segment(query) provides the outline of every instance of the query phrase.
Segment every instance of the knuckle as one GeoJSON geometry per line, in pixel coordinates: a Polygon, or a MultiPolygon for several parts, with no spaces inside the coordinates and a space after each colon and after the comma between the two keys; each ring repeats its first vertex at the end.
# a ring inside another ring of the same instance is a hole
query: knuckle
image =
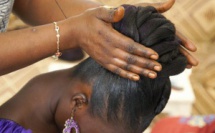
{"type": "Polygon", "coordinates": [[[129,71],[130,69],[131,71],[132,66],[128,64],[124,66],[124,69],[129,71]]]}
{"type": "Polygon", "coordinates": [[[107,33],[103,33],[103,37],[105,42],[110,43],[112,42],[110,38],[107,33]]]}
{"type": "Polygon", "coordinates": [[[121,72],[121,69],[119,68],[115,68],[117,69],[114,69],[113,73],[117,74],[118,76],[121,72]]]}
{"type": "Polygon", "coordinates": [[[111,39],[107,33],[102,30],[99,30],[98,33],[103,39],[106,43],[111,43],[112,42],[111,39]]]}
{"type": "Polygon", "coordinates": [[[131,45],[135,45],[133,40],[129,38],[124,38],[122,39],[121,40],[121,41],[124,47],[123,48],[128,51],[128,47],[131,45]]]}
{"type": "Polygon", "coordinates": [[[142,73],[145,77],[147,77],[149,72],[147,70],[143,70],[142,73]]]}
{"type": "Polygon", "coordinates": [[[105,6],[101,7],[99,7],[97,11],[97,12],[99,15],[103,15],[103,17],[105,17],[107,21],[111,21],[113,19],[115,11],[112,9],[105,6]]]}
{"type": "Polygon", "coordinates": [[[148,60],[145,64],[146,68],[150,68],[151,64],[148,60]]]}
{"type": "Polygon", "coordinates": [[[104,8],[103,7],[99,7],[94,10],[94,15],[96,15],[96,17],[100,19],[103,18],[104,10],[104,8]]]}
{"type": "Polygon", "coordinates": [[[111,20],[109,21],[113,20],[114,15],[115,11],[111,9],[109,9],[108,14],[108,20],[111,20]]]}
{"type": "Polygon", "coordinates": [[[136,58],[130,55],[126,57],[126,60],[128,64],[135,64],[137,62],[136,58]]]}
{"type": "Polygon", "coordinates": [[[125,76],[125,78],[131,78],[130,74],[126,73],[125,76]]]}
{"type": "Polygon", "coordinates": [[[148,61],[145,62],[145,67],[148,68],[153,68],[154,66],[154,64],[152,62],[148,61]]]}
{"type": "Polygon", "coordinates": [[[148,57],[149,51],[148,53],[148,48],[144,48],[143,50],[142,48],[142,56],[147,57],[148,57]]]}
{"type": "Polygon", "coordinates": [[[132,54],[136,51],[137,48],[132,44],[129,44],[126,49],[127,51],[128,52],[132,54]]]}

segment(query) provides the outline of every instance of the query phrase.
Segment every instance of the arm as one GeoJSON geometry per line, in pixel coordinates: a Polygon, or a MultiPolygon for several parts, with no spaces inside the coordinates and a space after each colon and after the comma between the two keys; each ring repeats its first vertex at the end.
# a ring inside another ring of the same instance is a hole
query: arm
{"type": "MultiPolygon", "coordinates": [[[[29,28],[22,30],[14,31],[0,34],[1,45],[0,54],[1,65],[0,66],[0,75],[2,75],[21,68],[36,62],[42,59],[52,55],[56,52],[56,33],[54,30],[54,24],[48,24],[41,26],[37,27],[29,28]]],[[[14,13],[21,17],[24,21],[30,24],[34,25],[38,25],[65,19],[62,13],[55,2],[53,2],[54,0],[39,1],[35,0],[16,0],[14,4],[14,10],[13,8],[14,13]],[[51,6],[43,6],[47,4],[51,6]],[[38,6],[40,10],[38,10],[38,6]]],[[[62,50],[71,48],[78,47],[78,45],[73,43],[72,45],[70,42],[70,46],[62,46],[62,44],[68,44],[67,39],[61,38],[67,36],[64,34],[70,34],[72,37],[71,33],[67,33],[68,31],[66,27],[64,25],[62,28],[60,25],[61,43],[60,49],[62,50]],[[63,30],[64,26],[66,30],[63,30]]],[[[82,1],[82,4],[88,6],[90,7],[97,6],[97,4],[92,5],[91,1],[86,4],[83,4],[84,1],[82,1]]],[[[78,14],[78,8],[73,12],[68,12],[72,15],[78,14]]],[[[72,5],[74,5],[73,1],[69,0],[67,1],[72,5]]],[[[83,12],[83,6],[81,10],[79,11],[83,12]]],[[[71,43],[74,40],[70,40],[71,43]]],[[[69,9],[68,7],[65,9],[69,9]]],[[[99,7],[99,2],[98,4],[99,7]]]]}
{"type": "MultiPolygon", "coordinates": [[[[61,31],[61,43],[60,50],[71,49],[69,48],[79,47],[83,48],[87,53],[99,63],[109,70],[120,75],[120,76],[134,80],[138,80],[139,78],[138,74],[141,74],[155,79],[156,75],[155,70],[161,70],[161,65],[152,59],[157,59],[158,57],[157,53],[152,50],[145,47],[122,35],[112,28],[111,23],[118,22],[123,18],[124,12],[124,8],[111,9],[102,7],[91,9],[84,12],[85,8],[100,6],[96,1],[93,5],[93,1],[81,0],[73,1],[75,2],[68,6],[69,2],[65,5],[65,14],[70,13],[76,16],[63,20],[58,23],[61,31]],[[74,7],[74,12],[67,11],[73,9],[74,7]]],[[[56,35],[53,24],[45,25],[18,31],[16,31],[0,34],[1,45],[0,54],[0,59],[2,62],[0,68],[0,75],[5,74],[31,64],[55,53],[56,49],[56,35]],[[7,56],[7,59],[3,58],[7,56]]],[[[19,0],[16,0],[14,12],[27,22],[34,25],[44,24],[54,20],[55,21],[63,19],[62,13],[57,8],[56,4],[53,0],[45,1],[32,0],[27,2],[19,0]],[[41,10],[37,12],[35,7],[39,8],[41,10]],[[49,4],[49,6],[42,6],[45,4],[49,4]],[[45,8],[50,7],[49,10],[45,8]]]]}
{"type": "Polygon", "coordinates": [[[71,16],[74,16],[84,12],[86,10],[90,8],[93,8],[98,7],[103,5],[102,3],[91,0],[15,0],[13,12],[18,16],[25,22],[31,25],[39,25],[54,22],[52,21],[57,21],[65,19],[71,16]]]}
{"type": "MultiPolygon", "coordinates": [[[[56,51],[56,33],[54,29],[54,24],[46,24],[48,25],[39,26],[25,29],[19,30],[3,33],[0,34],[0,59],[1,63],[0,68],[0,75],[2,75],[21,68],[31,64],[49,56],[53,55],[56,51]]],[[[63,23],[65,22],[62,22],[58,24],[61,26],[60,32],[61,36],[61,42],[60,48],[61,50],[70,48],[76,47],[76,44],[72,44],[69,46],[63,45],[61,44],[66,44],[67,39],[66,34],[72,34],[72,32],[69,32],[69,29],[65,30],[64,29],[68,27],[70,27],[63,23]]]]}

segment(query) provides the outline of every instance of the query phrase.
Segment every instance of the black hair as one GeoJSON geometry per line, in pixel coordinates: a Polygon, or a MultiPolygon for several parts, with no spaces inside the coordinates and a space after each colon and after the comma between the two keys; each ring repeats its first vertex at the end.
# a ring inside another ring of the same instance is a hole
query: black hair
{"type": "Polygon", "coordinates": [[[158,53],[160,57],[158,61],[162,64],[163,70],[158,73],[158,77],[154,79],[146,78],[148,77],[141,76],[139,81],[135,82],[121,77],[107,70],[94,61],[92,58],[88,58],[77,66],[74,76],[79,78],[85,83],[92,85],[92,94],[89,103],[89,110],[92,116],[101,118],[101,119],[114,124],[117,125],[121,124],[127,130],[140,133],[146,129],[154,117],[163,110],[169,98],[171,87],[169,76],[178,74],[185,69],[187,62],[185,57],[180,53],[178,48],[181,43],[175,34],[175,28],[173,24],[163,16],[157,12],[155,8],[151,7],[138,7],[127,5],[123,5],[126,10],[124,18],[120,22],[112,24],[116,30],[142,44],[153,49],[158,53]]]}

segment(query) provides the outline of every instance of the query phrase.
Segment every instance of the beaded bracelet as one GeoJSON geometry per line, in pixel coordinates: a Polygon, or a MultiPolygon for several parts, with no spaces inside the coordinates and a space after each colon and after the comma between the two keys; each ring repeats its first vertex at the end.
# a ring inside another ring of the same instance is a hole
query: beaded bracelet
{"type": "Polygon", "coordinates": [[[57,26],[57,22],[53,22],[55,27],[56,34],[57,40],[57,50],[55,54],[54,53],[53,58],[55,58],[55,60],[59,60],[58,59],[62,54],[60,51],[60,47],[59,49],[60,45],[60,29],[58,25],[57,26]]]}

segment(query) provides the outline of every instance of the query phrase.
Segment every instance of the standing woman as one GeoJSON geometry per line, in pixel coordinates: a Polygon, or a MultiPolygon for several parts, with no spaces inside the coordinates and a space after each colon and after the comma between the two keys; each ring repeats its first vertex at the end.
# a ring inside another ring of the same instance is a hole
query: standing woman
{"type": "MultiPolygon", "coordinates": [[[[50,0],[41,1],[35,0],[0,0],[0,31],[3,33],[0,33],[0,75],[3,75],[27,66],[54,54],[57,59],[61,55],[63,50],[73,49],[79,47],[85,51],[100,64],[109,70],[120,75],[120,76],[134,80],[139,80],[139,75],[147,76],[154,79],[157,75],[156,72],[162,69],[161,65],[157,62],[158,56],[156,52],[137,43],[113,29],[111,23],[120,21],[123,17],[124,13],[124,7],[112,8],[105,8],[102,3],[96,2],[92,0],[62,0],[64,1],[50,0]],[[33,27],[9,32],[5,32],[8,23],[9,15],[12,11],[24,21],[33,27]],[[127,65],[132,66],[129,70],[127,65]]],[[[175,0],[170,0],[164,4],[154,4],[158,11],[163,12],[169,9],[173,4],[175,0]]],[[[186,50],[182,49],[182,53],[188,58],[188,68],[196,65],[199,63],[186,50]]],[[[184,38],[182,36],[183,44],[188,50],[195,51],[196,47],[184,38]]],[[[142,6],[149,5],[141,3],[142,6]]]]}

